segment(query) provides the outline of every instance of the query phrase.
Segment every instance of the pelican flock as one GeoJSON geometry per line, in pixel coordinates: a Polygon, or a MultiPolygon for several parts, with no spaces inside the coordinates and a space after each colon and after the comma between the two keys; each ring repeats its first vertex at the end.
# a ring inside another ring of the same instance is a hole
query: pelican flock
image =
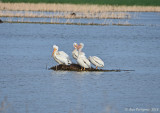
{"type": "MultiPolygon", "coordinates": [[[[72,51],[72,55],[73,57],[82,68],[81,69],[81,70],[85,70],[85,68],[91,68],[91,63],[96,66],[96,70],[99,67],[104,67],[104,62],[99,57],[95,56],[89,56],[89,58],[87,58],[84,52],[82,52],[83,47],[84,49],[84,45],[85,44],[81,43],[78,45],[77,43],[73,43],[74,50],[72,51]]],[[[63,51],[58,51],[58,46],[54,45],[53,44],[53,49],[54,49],[52,53],[52,56],[57,63],[60,64],[68,65],[72,64],[71,60],[70,59],[68,54],[67,54],[63,51]]]]}

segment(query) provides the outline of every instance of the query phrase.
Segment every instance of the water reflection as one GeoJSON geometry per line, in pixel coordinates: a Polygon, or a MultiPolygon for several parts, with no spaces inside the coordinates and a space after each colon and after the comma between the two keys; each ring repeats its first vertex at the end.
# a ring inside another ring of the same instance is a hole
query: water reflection
{"type": "Polygon", "coordinates": [[[65,75],[69,74],[73,75],[77,77],[83,77],[89,75],[101,75],[105,72],[95,72],[97,71],[91,72],[83,71],[79,72],[75,71],[76,72],[72,71],[52,71],[51,74],[54,75],[65,75]],[[81,75],[82,76],[77,76],[77,75],[81,75]]]}
{"type": "Polygon", "coordinates": [[[88,72],[84,71],[82,72],[75,72],[75,74],[82,75],[100,75],[104,73],[105,72],[99,72],[93,71],[95,72],[88,72]]]}
{"type": "Polygon", "coordinates": [[[65,75],[69,73],[66,71],[52,71],[51,74],[54,75],[65,75]]]}

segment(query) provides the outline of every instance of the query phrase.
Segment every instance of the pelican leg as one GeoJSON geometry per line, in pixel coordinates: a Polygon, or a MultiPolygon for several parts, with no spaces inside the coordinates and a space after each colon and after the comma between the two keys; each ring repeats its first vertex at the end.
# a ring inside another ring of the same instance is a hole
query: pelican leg
{"type": "Polygon", "coordinates": [[[84,70],[85,72],[85,68],[84,66],[84,70]]]}
{"type": "Polygon", "coordinates": [[[56,71],[57,69],[57,64],[56,66],[56,71]]]}
{"type": "Polygon", "coordinates": [[[97,65],[96,68],[97,70],[97,65]]]}

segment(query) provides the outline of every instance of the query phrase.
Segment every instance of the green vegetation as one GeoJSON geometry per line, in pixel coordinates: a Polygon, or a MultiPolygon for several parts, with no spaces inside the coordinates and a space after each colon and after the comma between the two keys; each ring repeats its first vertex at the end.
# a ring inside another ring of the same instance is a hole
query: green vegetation
{"type": "Polygon", "coordinates": [[[92,4],[107,5],[124,5],[131,6],[135,5],[146,6],[160,6],[160,0],[0,0],[3,2],[19,3],[23,2],[28,3],[63,3],[78,4],[92,4]]]}

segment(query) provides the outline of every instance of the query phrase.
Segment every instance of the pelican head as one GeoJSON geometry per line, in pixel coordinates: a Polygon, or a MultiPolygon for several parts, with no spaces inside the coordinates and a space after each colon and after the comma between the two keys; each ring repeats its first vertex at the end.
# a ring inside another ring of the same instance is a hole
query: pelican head
{"type": "Polygon", "coordinates": [[[55,47],[58,51],[58,46],[54,45],[53,44],[53,49],[55,49],[55,47]]]}
{"type": "Polygon", "coordinates": [[[77,43],[73,43],[73,47],[76,49],[78,46],[78,44],[77,43]]]}
{"type": "Polygon", "coordinates": [[[83,49],[84,45],[83,43],[80,43],[78,47],[78,49],[83,49]]]}
{"type": "Polygon", "coordinates": [[[53,44],[53,49],[54,49],[52,53],[52,57],[57,50],[58,52],[58,46],[54,45],[53,44]]]}

